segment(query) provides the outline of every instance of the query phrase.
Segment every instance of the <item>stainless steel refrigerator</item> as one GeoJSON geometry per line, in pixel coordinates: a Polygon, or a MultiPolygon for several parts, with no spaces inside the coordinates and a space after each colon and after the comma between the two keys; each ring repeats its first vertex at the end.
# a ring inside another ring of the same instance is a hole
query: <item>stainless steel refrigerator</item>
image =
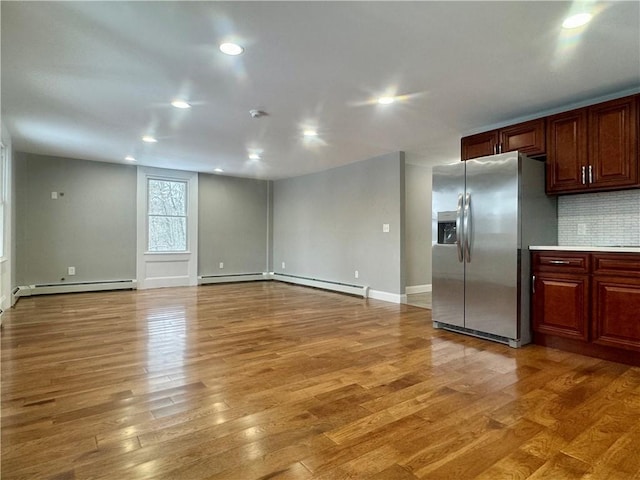
{"type": "Polygon", "coordinates": [[[531,159],[515,151],[502,154],[433,167],[432,210],[433,239],[432,256],[432,316],[435,328],[444,328],[501,342],[516,348],[531,341],[530,312],[530,257],[528,249],[529,245],[557,245],[557,210],[555,197],[545,196],[545,163],[531,159]]]}

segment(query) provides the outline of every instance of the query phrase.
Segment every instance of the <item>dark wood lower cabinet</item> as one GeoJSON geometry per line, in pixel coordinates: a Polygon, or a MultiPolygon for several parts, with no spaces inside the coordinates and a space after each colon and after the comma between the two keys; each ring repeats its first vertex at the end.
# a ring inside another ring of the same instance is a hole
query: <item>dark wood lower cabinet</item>
{"type": "Polygon", "coordinates": [[[589,279],[588,275],[573,275],[547,273],[535,275],[534,314],[533,319],[535,331],[588,341],[588,322],[589,314],[588,309],[589,279]]]}
{"type": "Polygon", "coordinates": [[[623,253],[618,254],[551,251],[537,251],[532,253],[533,279],[532,316],[535,343],[551,347],[629,364],[640,365],[640,255],[623,253]]]}
{"type": "Polygon", "coordinates": [[[597,344],[640,352],[640,279],[617,277],[602,277],[594,276],[593,281],[592,341],[597,344]]]}

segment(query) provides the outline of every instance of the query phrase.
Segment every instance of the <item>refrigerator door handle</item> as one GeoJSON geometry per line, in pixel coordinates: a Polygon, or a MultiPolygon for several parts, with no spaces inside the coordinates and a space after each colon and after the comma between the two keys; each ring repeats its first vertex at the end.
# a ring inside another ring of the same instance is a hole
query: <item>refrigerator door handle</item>
{"type": "Polygon", "coordinates": [[[463,194],[458,194],[457,208],[456,213],[456,243],[458,260],[461,264],[464,260],[463,255],[463,227],[462,223],[463,209],[463,194]]]}
{"type": "Polygon", "coordinates": [[[468,264],[471,260],[470,247],[472,231],[471,205],[471,197],[470,193],[467,193],[465,199],[463,219],[464,241],[464,256],[468,264]]]}

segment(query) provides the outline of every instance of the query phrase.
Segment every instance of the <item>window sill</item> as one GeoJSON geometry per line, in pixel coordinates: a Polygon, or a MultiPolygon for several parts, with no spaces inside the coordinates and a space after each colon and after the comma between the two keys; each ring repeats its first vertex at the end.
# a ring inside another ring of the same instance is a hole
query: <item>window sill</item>
{"type": "Polygon", "coordinates": [[[159,255],[189,255],[192,253],[189,251],[171,251],[163,252],[151,251],[147,251],[143,254],[146,255],[152,255],[150,256],[159,255]]]}

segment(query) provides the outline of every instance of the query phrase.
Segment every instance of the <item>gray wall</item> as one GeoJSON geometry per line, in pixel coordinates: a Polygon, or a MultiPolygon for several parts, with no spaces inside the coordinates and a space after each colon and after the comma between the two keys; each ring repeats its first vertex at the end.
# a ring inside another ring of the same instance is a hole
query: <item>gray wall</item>
{"type": "MultiPolygon", "coordinates": [[[[273,271],[338,282],[368,285],[371,289],[394,294],[405,293],[405,178],[404,153],[398,152],[315,174],[272,182],[199,173],[199,275],[219,275],[273,271]],[[390,233],[382,233],[383,223],[390,224],[390,233]],[[354,278],[354,270],[359,270],[359,279],[354,278]],[[218,267],[224,261],[224,270],[218,267]]],[[[136,167],[15,152],[16,229],[16,285],[68,282],[100,281],[136,278],[136,167]],[[68,266],[76,266],[76,276],[68,276],[68,266]],[[51,192],[65,193],[56,200],[51,199],[51,192]]],[[[406,200],[413,202],[414,195],[409,195],[406,200]]]]}
{"type": "Polygon", "coordinates": [[[374,290],[396,294],[404,294],[404,237],[404,153],[398,152],[318,173],[274,181],[273,200],[273,260],[275,272],[313,278],[368,286],[374,290]],[[387,222],[390,226],[390,233],[383,233],[382,227],[387,222]],[[354,278],[354,270],[359,270],[359,279],[354,278]]]}
{"type": "Polygon", "coordinates": [[[198,269],[199,275],[217,275],[241,273],[260,273],[268,271],[269,182],[262,180],[247,179],[200,173],[198,186],[199,196],[199,211],[198,222],[199,234],[198,269]],[[224,269],[219,268],[220,261],[224,263],[224,269]]]}
{"type": "Polygon", "coordinates": [[[431,258],[432,216],[431,207],[432,183],[431,167],[407,164],[405,168],[406,178],[405,196],[406,194],[406,223],[405,247],[406,257],[406,286],[415,286],[431,284],[431,258]]]}
{"type": "Polygon", "coordinates": [[[16,285],[59,283],[63,277],[66,282],[98,281],[136,278],[136,167],[130,166],[45,156],[17,152],[14,158],[16,197],[16,285]],[[76,266],[76,276],[67,276],[68,266],[76,266]],[[63,192],[56,201],[51,198],[51,192],[63,192]]]}

